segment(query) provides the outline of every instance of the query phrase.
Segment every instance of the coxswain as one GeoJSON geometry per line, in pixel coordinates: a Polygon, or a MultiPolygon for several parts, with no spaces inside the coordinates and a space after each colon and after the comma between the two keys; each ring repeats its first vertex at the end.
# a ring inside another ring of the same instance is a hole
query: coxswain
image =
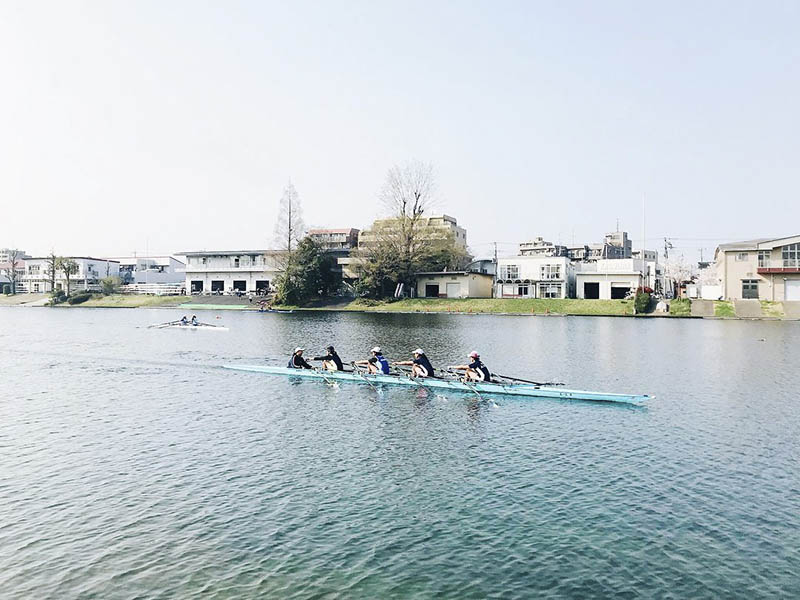
{"type": "Polygon", "coordinates": [[[388,360],[384,358],[380,347],[377,346],[371,349],[372,357],[366,360],[358,361],[354,362],[353,364],[367,367],[370,374],[374,374],[379,373],[388,375],[390,372],[390,366],[388,360]]]}
{"type": "Polygon", "coordinates": [[[470,364],[451,366],[450,369],[456,370],[461,370],[465,372],[465,378],[477,381],[482,381],[491,382],[491,373],[481,360],[477,351],[473,351],[468,355],[471,360],[470,364]]]}
{"type": "Polygon", "coordinates": [[[312,358],[315,360],[323,361],[323,368],[332,371],[343,371],[344,367],[341,359],[335,350],[334,346],[331,345],[326,348],[326,355],[312,358]]]}
{"type": "Polygon", "coordinates": [[[402,361],[393,363],[394,365],[403,366],[412,366],[412,376],[425,378],[434,376],[434,369],[424,352],[421,348],[417,348],[413,353],[414,359],[407,361],[402,361]]]}
{"type": "Polygon", "coordinates": [[[303,368],[306,369],[312,369],[312,367],[303,357],[304,348],[296,347],[294,352],[287,366],[289,368],[299,369],[303,368]]]}

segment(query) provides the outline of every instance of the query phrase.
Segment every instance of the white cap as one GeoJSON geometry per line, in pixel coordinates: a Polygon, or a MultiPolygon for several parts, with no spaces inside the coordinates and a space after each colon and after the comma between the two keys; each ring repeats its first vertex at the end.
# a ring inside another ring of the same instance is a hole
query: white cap
{"type": "Polygon", "coordinates": [[[477,351],[472,351],[469,355],[469,357],[474,358],[480,357],[477,351]]]}
{"type": "Polygon", "coordinates": [[[415,354],[418,354],[423,355],[424,353],[424,351],[420,348],[418,348],[412,352],[415,354]]]}
{"type": "Polygon", "coordinates": [[[381,353],[381,348],[378,346],[374,346],[371,351],[375,353],[381,353]]]}
{"type": "Polygon", "coordinates": [[[300,347],[296,347],[294,351],[295,355],[297,352],[304,351],[305,349],[300,347]]]}

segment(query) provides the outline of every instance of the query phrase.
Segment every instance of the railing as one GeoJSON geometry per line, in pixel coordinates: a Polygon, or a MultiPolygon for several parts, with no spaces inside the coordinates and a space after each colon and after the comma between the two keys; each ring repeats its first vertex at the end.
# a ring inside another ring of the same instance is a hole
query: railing
{"type": "Polygon", "coordinates": [[[759,260],[757,271],[759,273],[800,273],[800,259],[788,259],[784,260],[759,260]]]}

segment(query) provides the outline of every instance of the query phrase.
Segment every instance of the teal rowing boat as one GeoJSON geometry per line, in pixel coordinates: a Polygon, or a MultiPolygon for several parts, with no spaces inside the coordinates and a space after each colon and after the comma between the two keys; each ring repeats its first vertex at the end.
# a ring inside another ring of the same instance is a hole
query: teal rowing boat
{"type": "Polygon", "coordinates": [[[385,375],[379,374],[371,375],[350,371],[325,371],[254,365],[224,365],[227,369],[275,375],[310,378],[327,381],[333,380],[357,383],[399,385],[471,393],[512,395],[514,396],[617,403],[640,405],[654,397],[646,395],[617,394],[563,389],[518,383],[491,383],[485,382],[465,383],[457,379],[434,378],[416,379],[400,375],[385,375]]]}

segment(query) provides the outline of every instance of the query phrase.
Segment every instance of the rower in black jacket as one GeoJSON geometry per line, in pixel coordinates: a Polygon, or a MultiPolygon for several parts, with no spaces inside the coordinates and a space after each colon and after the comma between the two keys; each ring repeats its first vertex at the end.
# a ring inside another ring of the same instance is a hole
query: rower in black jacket
{"type": "Polygon", "coordinates": [[[318,357],[314,357],[313,360],[323,361],[323,368],[332,371],[343,371],[344,367],[341,359],[336,352],[334,347],[331,345],[326,348],[326,355],[318,357]]]}
{"type": "Polygon", "coordinates": [[[295,348],[294,352],[287,366],[289,368],[298,368],[312,369],[312,367],[302,356],[304,349],[299,347],[295,348]]]}

